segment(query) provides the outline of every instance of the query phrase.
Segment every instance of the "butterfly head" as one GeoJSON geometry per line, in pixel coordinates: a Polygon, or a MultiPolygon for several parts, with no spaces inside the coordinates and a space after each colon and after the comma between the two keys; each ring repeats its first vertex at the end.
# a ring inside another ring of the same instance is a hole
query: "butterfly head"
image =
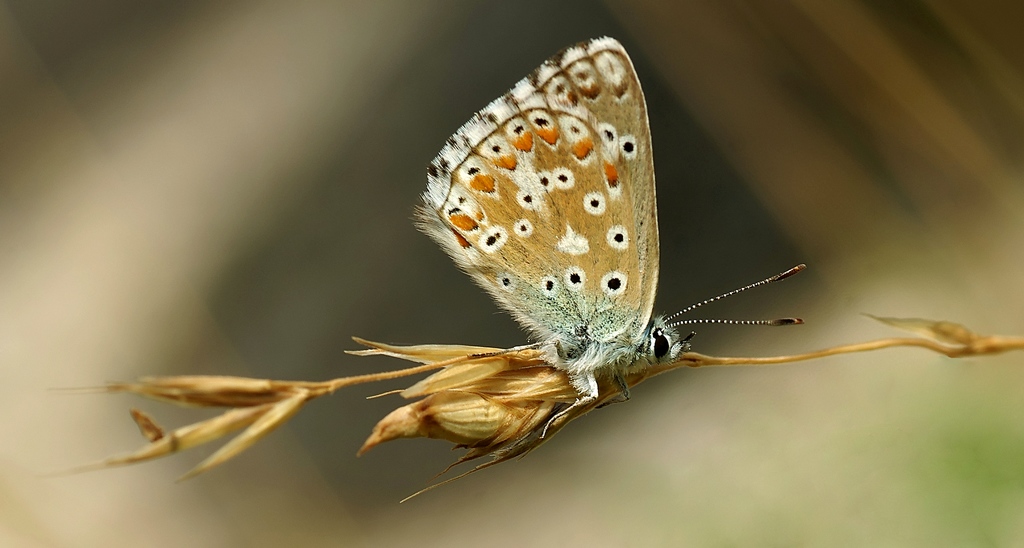
{"type": "Polygon", "coordinates": [[[650,363],[665,363],[674,361],[683,353],[689,351],[690,347],[689,341],[695,333],[690,332],[684,336],[673,326],[665,320],[665,316],[657,316],[651,320],[644,334],[637,351],[641,358],[650,363]]]}

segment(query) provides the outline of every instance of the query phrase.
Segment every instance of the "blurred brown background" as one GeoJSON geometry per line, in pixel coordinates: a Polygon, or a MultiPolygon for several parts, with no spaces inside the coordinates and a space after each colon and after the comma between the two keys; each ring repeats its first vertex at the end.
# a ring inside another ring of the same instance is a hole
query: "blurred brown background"
{"type": "Polygon", "coordinates": [[[148,375],[202,373],[313,380],[398,366],[396,361],[347,357],[351,334],[395,343],[521,344],[525,336],[410,223],[428,162],[455,128],[554,52],[580,40],[611,34],[629,48],[647,94],[656,154],[663,263],[658,308],[666,312],[805,261],[812,269],[793,280],[709,308],[703,315],[747,318],[802,315],[809,325],[788,329],[702,328],[694,346],[708,354],[759,355],[794,352],[892,334],[859,313],[955,320],[986,333],[1024,334],[1024,42],[1024,3],[1010,1],[852,0],[565,2],[203,2],[22,0],[0,2],[0,525],[0,544],[34,546],[450,545],[467,542],[495,545],[1020,545],[1024,543],[1024,362],[1020,355],[956,361],[909,349],[774,368],[677,372],[640,387],[631,402],[594,413],[533,454],[399,505],[455,457],[442,442],[399,440],[357,459],[353,455],[375,422],[401,400],[362,398],[395,385],[352,388],[314,404],[239,459],[195,480],[173,483],[206,449],[139,466],[59,478],[42,475],[136,447],[141,441],[125,410],[137,405],[171,426],[204,414],[122,396],[65,396],[47,391],[148,375]]]}

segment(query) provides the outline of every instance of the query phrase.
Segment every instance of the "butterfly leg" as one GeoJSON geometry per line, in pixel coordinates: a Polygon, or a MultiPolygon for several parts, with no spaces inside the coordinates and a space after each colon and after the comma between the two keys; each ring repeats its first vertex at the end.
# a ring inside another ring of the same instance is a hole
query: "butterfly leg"
{"type": "Polygon", "coordinates": [[[596,378],[592,372],[580,374],[571,379],[573,385],[577,390],[579,394],[578,398],[573,404],[554,415],[545,425],[540,437],[542,439],[545,437],[549,427],[556,421],[578,409],[591,403],[598,398],[599,390],[596,378]]]}
{"type": "Polygon", "coordinates": [[[630,393],[628,385],[625,380],[620,374],[616,373],[613,378],[617,386],[620,390],[620,395],[617,397],[599,405],[597,408],[602,408],[609,405],[629,401],[630,397],[630,393]]]}

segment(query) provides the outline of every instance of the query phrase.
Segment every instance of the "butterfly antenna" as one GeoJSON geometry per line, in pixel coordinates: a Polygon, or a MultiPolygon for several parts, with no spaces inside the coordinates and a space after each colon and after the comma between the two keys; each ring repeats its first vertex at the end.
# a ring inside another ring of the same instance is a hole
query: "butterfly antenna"
{"type": "Polygon", "coordinates": [[[782,318],[770,320],[742,320],[720,319],[690,319],[677,321],[667,324],[670,328],[682,325],[705,324],[751,325],[759,325],[774,326],[804,324],[803,320],[799,318],[782,318]]]}
{"type": "Polygon", "coordinates": [[[669,323],[672,319],[687,313],[700,307],[726,298],[753,288],[783,280],[807,268],[805,264],[799,264],[783,272],[762,280],[692,305],[665,318],[667,325],[673,327],[681,325],[704,324],[756,325],[767,325],[772,326],[802,324],[804,320],[797,318],[785,318],[770,320],[737,320],[715,319],[688,319],[669,323]]]}

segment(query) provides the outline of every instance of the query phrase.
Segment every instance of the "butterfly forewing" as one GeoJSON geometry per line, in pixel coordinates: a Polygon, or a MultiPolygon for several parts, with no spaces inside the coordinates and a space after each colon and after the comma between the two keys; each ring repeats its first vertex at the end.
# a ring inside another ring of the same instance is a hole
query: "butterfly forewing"
{"type": "Polygon", "coordinates": [[[627,54],[616,40],[605,38],[570,47],[552,58],[461,127],[429,167],[422,226],[466,272],[519,320],[538,335],[579,334],[581,328],[598,340],[627,335],[634,337],[650,320],[658,269],[658,242],[652,155],[646,109],[640,85],[627,54]]]}

